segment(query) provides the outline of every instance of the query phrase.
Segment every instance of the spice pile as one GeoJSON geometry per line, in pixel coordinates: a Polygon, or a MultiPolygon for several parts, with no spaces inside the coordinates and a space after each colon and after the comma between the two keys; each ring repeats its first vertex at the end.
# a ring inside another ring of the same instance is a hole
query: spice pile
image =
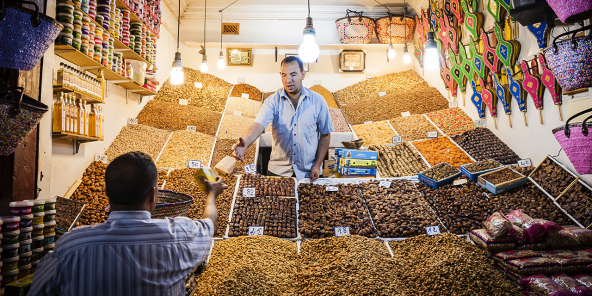
{"type": "Polygon", "coordinates": [[[233,97],[242,97],[242,94],[248,94],[249,98],[247,99],[258,101],[262,101],[262,92],[257,88],[249,84],[241,83],[242,84],[238,84],[234,85],[234,87],[230,96],[233,97]]]}
{"type": "Polygon", "coordinates": [[[87,168],[84,173],[82,178],[82,182],[75,191],[72,196],[72,199],[87,204],[79,220],[76,225],[87,225],[104,222],[108,217],[105,211],[105,209],[109,203],[109,201],[106,195],[105,178],[105,173],[107,165],[100,162],[94,161],[87,168]]]}
{"type": "Polygon", "coordinates": [[[381,177],[385,178],[390,177],[397,177],[417,175],[420,172],[428,168],[427,164],[423,160],[419,154],[412,145],[406,142],[405,143],[401,143],[391,146],[389,144],[371,145],[368,149],[379,152],[378,171],[381,177]]]}
{"type": "Polygon", "coordinates": [[[553,161],[547,157],[540,165],[532,174],[531,178],[538,184],[546,191],[554,197],[557,197],[567,189],[567,188],[575,179],[575,177],[567,171],[553,161]]]}
{"type": "Polygon", "coordinates": [[[213,136],[215,136],[217,130],[222,116],[222,114],[205,108],[190,106],[183,106],[176,103],[165,102],[165,101],[152,100],[146,104],[137,117],[139,123],[160,129],[172,131],[181,130],[186,130],[189,125],[196,127],[196,131],[213,136]]]}
{"type": "Polygon", "coordinates": [[[434,166],[442,162],[445,162],[459,169],[461,165],[474,162],[447,137],[441,137],[436,139],[432,139],[415,142],[413,144],[418,151],[420,152],[430,165],[434,166]]]}
{"type": "Polygon", "coordinates": [[[239,97],[230,97],[228,100],[227,105],[225,110],[225,114],[230,115],[239,115],[234,113],[240,113],[240,116],[243,116],[252,118],[256,118],[261,106],[261,102],[255,101],[250,99],[246,99],[239,97]]]}
{"type": "Polygon", "coordinates": [[[335,129],[335,132],[351,132],[351,131],[342,111],[340,109],[332,108],[330,106],[329,111],[330,115],[333,125],[335,129]]]}
{"type": "MultiPolygon", "coordinates": [[[[402,136],[404,141],[412,141],[426,139],[428,134],[426,133],[436,131],[437,133],[437,128],[432,124],[428,121],[424,115],[410,115],[412,116],[394,118],[389,121],[391,125],[395,130],[398,134],[402,136]]],[[[438,137],[443,135],[438,132],[438,137]]]]}
{"type": "Polygon", "coordinates": [[[351,126],[358,137],[364,140],[364,146],[387,144],[392,143],[392,137],[397,135],[396,134],[391,127],[387,121],[382,121],[378,122],[374,122],[365,124],[351,126]]]}
{"type": "Polygon", "coordinates": [[[505,165],[517,163],[520,159],[518,155],[495,135],[492,131],[486,128],[478,128],[462,133],[461,135],[450,137],[470,155],[475,159],[479,161],[484,160],[494,159],[505,165]]]}
{"type": "Polygon", "coordinates": [[[175,131],[164,149],[157,163],[157,167],[164,168],[184,168],[188,166],[189,160],[199,160],[205,166],[209,161],[211,152],[214,142],[214,137],[197,132],[187,131],[175,131]]]}
{"type": "Polygon", "coordinates": [[[325,100],[329,108],[339,108],[339,106],[337,103],[333,94],[324,87],[320,85],[315,85],[309,88],[311,90],[321,95],[325,100]]]}
{"type": "MultiPolygon", "coordinates": [[[[218,138],[215,145],[210,167],[213,167],[226,156],[231,156],[233,151],[232,146],[238,141],[230,139],[222,139],[218,138]]],[[[256,147],[256,143],[248,148],[243,158],[245,162],[237,160],[235,167],[232,173],[235,174],[245,174],[244,170],[244,166],[254,163],[255,159],[256,147]]]]}
{"type": "Polygon", "coordinates": [[[147,153],[155,162],[170,135],[171,132],[144,125],[127,125],[122,128],[120,132],[108,148],[105,153],[108,157],[109,162],[113,160],[117,157],[128,152],[139,151],[147,153]]]}
{"type": "Polygon", "coordinates": [[[452,108],[443,110],[428,113],[426,115],[441,131],[447,135],[456,135],[476,128],[476,124],[474,122],[462,109],[458,108],[452,108]]]}

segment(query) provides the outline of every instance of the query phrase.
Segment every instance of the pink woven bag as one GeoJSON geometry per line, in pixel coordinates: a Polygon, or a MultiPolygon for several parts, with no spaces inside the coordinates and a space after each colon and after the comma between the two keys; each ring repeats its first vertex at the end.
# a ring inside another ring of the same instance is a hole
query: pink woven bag
{"type": "Polygon", "coordinates": [[[592,129],[592,123],[587,123],[588,120],[592,119],[592,116],[588,117],[581,123],[568,123],[573,119],[586,113],[592,112],[592,107],[591,109],[587,109],[574,115],[567,120],[565,126],[563,126],[553,129],[553,134],[572,163],[578,174],[592,174],[592,129]]]}
{"type": "Polygon", "coordinates": [[[547,2],[563,23],[569,23],[589,18],[592,16],[592,0],[547,0],[547,2]]]}

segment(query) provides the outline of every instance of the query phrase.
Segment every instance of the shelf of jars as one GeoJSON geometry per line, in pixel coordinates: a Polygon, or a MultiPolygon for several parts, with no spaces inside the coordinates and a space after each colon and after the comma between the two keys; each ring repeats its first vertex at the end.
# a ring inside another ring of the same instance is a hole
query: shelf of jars
{"type": "Polygon", "coordinates": [[[102,99],[92,97],[87,95],[84,93],[73,89],[73,88],[66,86],[62,86],[54,85],[53,88],[53,93],[56,94],[61,92],[64,93],[72,93],[76,94],[77,97],[80,98],[84,99],[86,102],[95,104],[103,104],[104,102],[100,100],[102,99]]]}
{"type": "Polygon", "coordinates": [[[133,11],[134,10],[120,0],[117,0],[116,3],[116,7],[120,9],[126,9],[130,11],[130,15],[129,16],[131,21],[142,22],[140,23],[144,24],[150,33],[151,37],[155,37],[158,38],[159,36],[153,32],[153,31],[150,27],[146,25],[144,21],[137,16],[133,11]]]}

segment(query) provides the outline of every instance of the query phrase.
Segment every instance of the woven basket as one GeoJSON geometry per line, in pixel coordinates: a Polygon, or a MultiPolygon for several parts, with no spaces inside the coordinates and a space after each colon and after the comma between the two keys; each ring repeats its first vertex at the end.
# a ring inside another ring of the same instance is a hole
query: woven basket
{"type": "Polygon", "coordinates": [[[391,17],[387,17],[379,18],[375,23],[377,36],[379,41],[384,44],[389,44],[389,34],[393,44],[404,44],[406,40],[412,40],[412,36],[416,21],[410,17],[406,17],[402,20],[400,16],[393,16],[391,17]],[[407,27],[406,31],[407,35],[405,37],[405,24],[407,27]],[[389,27],[389,18],[390,20],[390,30],[389,27]]]}
{"type": "Polygon", "coordinates": [[[157,203],[156,207],[151,214],[153,219],[158,219],[168,217],[186,216],[189,210],[194,199],[190,196],[186,194],[167,190],[159,190],[157,199],[157,203]]]}
{"type": "Polygon", "coordinates": [[[563,23],[569,23],[589,18],[592,13],[592,0],[547,0],[547,2],[563,23]]]}
{"type": "Polygon", "coordinates": [[[366,44],[370,42],[374,31],[374,20],[370,18],[362,16],[362,12],[358,12],[347,10],[346,17],[341,18],[336,20],[335,22],[339,37],[342,44],[366,44]],[[349,16],[350,12],[355,14],[358,16],[349,16]]]}
{"type": "Polygon", "coordinates": [[[553,134],[570,160],[578,174],[592,174],[592,123],[587,122],[592,116],[585,119],[583,123],[574,123],[570,124],[569,121],[583,114],[592,112],[592,109],[588,109],[576,114],[566,121],[566,125],[553,129],[553,134]]]}

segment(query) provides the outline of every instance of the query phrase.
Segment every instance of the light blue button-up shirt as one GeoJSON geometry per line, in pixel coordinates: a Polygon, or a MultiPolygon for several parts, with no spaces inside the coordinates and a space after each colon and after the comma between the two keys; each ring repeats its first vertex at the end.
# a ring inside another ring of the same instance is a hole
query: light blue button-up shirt
{"type": "Polygon", "coordinates": [[[323,97],[303,86],[296,110],[293,106],[283,88],[265,100],[255,120],[255,121],[265,127],[272,122],[272,150],[269,163],[268,170],[277,175],[290,176],[294,173],[298,179],[309,177],[310,172],[315,161],[319,138],[321,134],[330,134],[334,129],[327,104],[323,97]]]}

